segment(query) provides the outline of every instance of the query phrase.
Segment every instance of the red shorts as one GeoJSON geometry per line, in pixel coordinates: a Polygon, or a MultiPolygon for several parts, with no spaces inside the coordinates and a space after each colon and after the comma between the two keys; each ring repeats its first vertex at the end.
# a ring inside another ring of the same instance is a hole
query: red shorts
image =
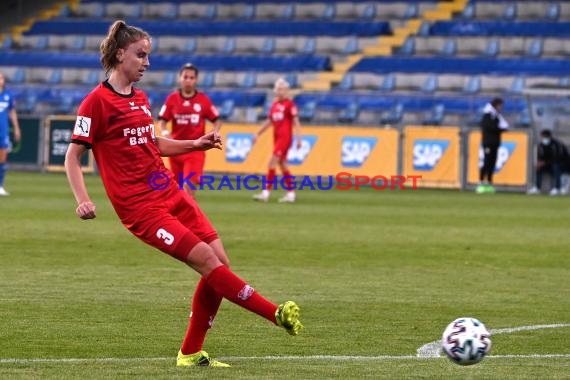
{"type": "Polygon", "coordinates": [[[274,144],[273,155],[279,157],[279,159],[283,161],[287,159],[287,153],[291,146],[292,141],[291,137],[287,139],[280,139],[275,141],[274,144]]]}
{"type": "Polygon", "coordinates": [[[170,157],[170,166],[171,170],[175,175],[176,179],[180,182],[180,179],[187,178],[191,173],[195,173],[188,180],[196,185],[200,185],[200,178],[203,174],[205,162],[205,152],[201,151],[170,157]]]}
{"type": "Polygon", "coordinates": [[[163,203],[146,205],[143,212],[129,222],[123,220],[123,223],[131,233],[146,243],[168,254],[181,261],[186,262],[188,254],[194,246],[201,242],[209,243],[219,238],[217,233],[194,199],[182,190],[177,190],[174,195],[165,198],[163,203]]]}

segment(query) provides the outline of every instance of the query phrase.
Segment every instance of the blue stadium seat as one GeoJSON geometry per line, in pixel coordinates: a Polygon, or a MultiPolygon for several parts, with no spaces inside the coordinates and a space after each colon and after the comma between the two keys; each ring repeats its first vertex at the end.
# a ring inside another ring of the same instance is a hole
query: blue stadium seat
{"type": "Polygon", "coordinates": [[[10,36],[6,36],[2,41],[2,43],[0,47],[0,49],[10,49],[12,46],[12,42],[13,42],[11,37],[10,36]]]}
{"type": "Polygon", "coordinates": [[[517,76],[513,81],[508,92],[508,93],[513,94],[522,94],[523,90],[525,86],[525,78],[522,76],[517,76]]]}
{"type": "Polygon", "coordinates": [[[233,114],[235,107],[235,101],[232,99],[227,99],[223,101],[222,106],[221,106],[219,111],[220,117],[221,119],[226,120],[230,119],[233,114]]]}
{"type": "Polygon", "coordinates": [[[316,42],[315,38],[310,37],[312,38],[307,38],[303,47],[301,51],[301,53],[306,54],[315,54],[316,50],[316,42]]]}
{"type": "Polygon", "coordinates": [[[402,120],[403,116],[404,107],[402,103],[400,102],[399,101],[396,105],[381,117],[380,122],[382,124],[397,124],[402,120]]]}
{"type": "Polygon", "coordinates": [[[398,49],[397,48],[396,54],[409,56],[414,54],[415,50],[415,39],[412,37],[408,37],[405,41],[403,45],[398,49]]]}
{"type": "Polygon", "coordinates": [[[354,74],[349,72],[345,74],[338,86],[338,89],[343,90],[352,90],[354,85],[354,74]]]}
{"type": "Polygon", "coordinates": [[[350,37],[352,38],[349,38],[342,52],[344,55],[348,55],[355,54],[359,51],[359,47],[358,38],[354,37],[350,37]]]}
{"type": "Polygon", "coordinates": [[[162,87],[173,87],[176,83],[177,78],[177,74],[171,71],[165,73],[160,83],[158,84],[162,87]]]}
{"type": "Polygon", "coordinates": [[[257,116],[257,120],[264,120],[268,118],[270,108],[272,104],[273,100],[269,97],[267,97],[263,106],[261,110],[258,114],[257,116]]]}
{"type": "Polygon", "coordinates": [[[425,81],[422,85],[421,90],[424,93],[433,93],[437,91],[438,85],[438,79],[436,74],[432,74],[427,77],[425,81]]]}
{"type": "Polygon", "coordinates": [[[380,91],[389,92],[394,91],[394,90],[396,86],[396,76],[393,74],[387,74],[389,75],[385,76],[379,88],[380,91]]]}
{"type": "Polygon", "coordinates": [[[25,82],[26,80],[26,74],[24,69],[18,68],[14,73],[12,77],[11,79],[10,77],[10,83],[15,84],[20,84],[25,82]]]}
{"type": "Polygon", "coordinates": [[[517,7],[516,3],[511,3],[513,4],[507,4],[504,9],[502,16],[503,19],[511,21],[516,19],[517,15],[517,7]]]}
{"type": "Polygon", "coordinates": [[[457,44],[456,40],[452,39],[447,39],[449,40],[446,40],[441,50],[440,55],[448,57],[455,56],[457,52],[457,44]]]}
{"type": "Polygon", "coordinates": [[[281,18],[284,20],[292,20],[294,17],[294,6],[291,2],[290,4],[287,4],[282,13],[281,18]]]}
{"type": "Polygon", "coordinates": [[[473,19],[475,16],[475,4],[473,3],[468,3],[461,14],[461,18],[466,19],[473,19]]]}
{"type": "Polygon", "coordinates": [[[248,72],[244,77],[243,82],[242,82],[240,87],[242,88],[249,89],[254,88],[256,85],[256,76],[255,72],[248,72]]]}
{"type": "Polygon", "coordinates": [[[99,80],[99,76],[98,72],[94,71],[90,71],[85,75],[84,75],[80,81],[81,84],[91,86],[96,84],[99,80]]]}
{"type": "Polygon", "coordinates": [[[291,89],[292,88],[297,88],[299,85],[298,80],[298,76],[294,73],[290,73],[285,76],[285,80],[289,83],[291,89]]]}
{"type": "Polygon", "coordinates": [[[221,53],[228,54],[230,54],[234,52],[236,48],[236,39],[233,37],[227,37],[225,41],[224,45],[221,51],[221,53]]]}
{"type": "Polygon", "coordinates": [[[532,40],[529,45],[526,52],[525,51],[525,56],[534,58],[538,58],[542,55],[543,47],[543,41],[541,38],[537,38],[532,40]]]}
{"type": "Polygon", "coordinates": [[[560,2],[550,3],[546,15],[546,19],[550,21],[558,21],[558,20],[560,16],[560,2]]]}
{"type": "Polygon", "coordinates": [[[62,80],[62,70],[60,69],[56,69],[54,70],[53,70],[48,78],[47,77],[46,84],[54,85],[61,84],[62,80]]]}
{"type": "Polygon", "coordinates": [[[342,109],[337,118],[337,121],[341,123],[352,123],[357,119],[359,114],[360,108],[359,104],[356,102],[350,102],[346,107],[342,109]]]}
{"type": "Polygon", "coordinates": [[[34,112],[36,108],[38,100],[36,94],[32,93],[27,93],[24,97],[19,99],[16,103],[16,108],[17,112],[25,114],[30,114],[34,112]]]}
{"type": "Polygon", "coordinates": [[[196,51],[197,47],[197,41],[195,38],[191,37],[186,40],[184,45],[183,52],[189,53],[193,53],[196,51]]]}
{"type": "Polygon", "coordinates": [[[422,121],[423,125],[440,125],[442,124],[445,117],[445,105],[443,104],[436,104],[429,113],[422,121]]]}
{"type": "Polygon", "coordinates": [[[376,4],[367,4],[362,11],[361,16],[360,14],[360,19],[364,21],[373,21],[376,16],[376,4]]]}
{"type": "Polygon", "coordinates": [[[200,87],[207,88],[213,87],[215,84],[215,73],[213,72],[208,72],[202,75],[199,75],[199,79],[198,84],[200,87]]]}
{"type": "Polygon", "coordinates": [[[403,16],[404,19],[410,19],[418,17],[419,13],[419,7],[417,3],[415,2],[413,2],[409,4],[403,16]]]}
{"type": "Polygon", "coordinates": [[[276,41],[275,43],[275,38],[269,37],[265,39],[261,48],[260,53],[265,54],[273,54],[275,51],[276,41]]]}
{"type": "Polygon", "coordinates": [[[499,40],[495,39],[490,39],[487,43],[486,47],[483,53],[483,56],[488,57],[496,57],[500,52],[500,44],[499,40]]]}
{"type": "Polygon", "coordinates": [[[336,9],[335,4],[332,3],[328,3],[323,13],[322,18],[322,19],[327,20],[331,20],[335,18],[336,13],[336,9]]]}
{"type": "Polygon", "coordinates": [[[531,126],[531,119],[530,114],[528,109],[525,109],[519,113],[514,123],[515,126],[521,128],[526,128],[531,126]]]}
{"type": "Polygon", "coordinates": [[[481,78],[478,76],[474,76],[469,78],[465,85],[463,89],[463,93],[470,94],[476,94],[480,92],[481,90],[481,78]]]}
{"type": "Polygon", "coordinates": [[[70,48],[71,50],[75,50],[79,51],[80,50],[84,50],[86,45],[86,37],[84,36],[76,36],[73,40],[71,45],[70,48]]]}
{"type": "Polygon", "coordinates": [[[314,119],[316,111],[317,102],[314,100],[309,100],[300,107],[299,114],[299,119],[302,121],[306,122],[310,122],[314,119]]]}

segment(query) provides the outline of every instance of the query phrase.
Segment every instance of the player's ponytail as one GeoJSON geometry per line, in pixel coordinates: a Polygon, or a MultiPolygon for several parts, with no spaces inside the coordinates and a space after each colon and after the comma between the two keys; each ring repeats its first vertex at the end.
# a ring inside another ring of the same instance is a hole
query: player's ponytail
{"type": "Polygon", "coordinates": [[[116,20],[110,27],[106,38],[102,41],[100,46],[101,56],[101,62],[104,69],[107,73],[114,68],[120,63],[117,57],[117,53],[119,49],[124,49],[131,43],[144,39],[150,40],[150,35],[142,29],[133,26],[127,25],[125,21],[121,20],[116,20]]]}

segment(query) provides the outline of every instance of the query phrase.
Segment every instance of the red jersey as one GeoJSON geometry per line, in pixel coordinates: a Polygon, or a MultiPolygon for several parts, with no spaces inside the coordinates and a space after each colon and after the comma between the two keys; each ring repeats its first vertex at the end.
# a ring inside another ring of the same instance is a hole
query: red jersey
{"type": "Polygon", "coordinates": [[[219,113],[207,95],[198,91],[191,97],[184,97],[179,90],[170,94],[167,98],[159,113],[159,118],[166,121],[172,121],[172,128],[171,135],[173,139],[197,139],[205,134],[205,121],[208,120],[214,122],[218,119],[219,113]]]}
{"type": "Polygon", "coordinates": [[[118,94],[107,82],[102,82],[80,104],[71,142],[82,144],[92,149],[107,194],[118,215],[124,223],[131,221],[154,204],[162,204],[165,198],[177,191],[176,180],[164,165],[155,142],[154,126],[148,99],[144,92],[134,87],[130,95],[118,94]],[[163,191],[153,190],[149,184],[149,177],[156,172],[161,172],[169,176],[169,186],[163,191]]]}
{"type": "Polygon", "coordinates": [[[293,121],[298,113],[295,103],[290,99],[286,99],[282,100],[275,100],[272,105],[269,112],[269,116],[274,128],[274,141],[282,140],[291,140],[293,133],[292,129],[293,127],[293,121]]]}

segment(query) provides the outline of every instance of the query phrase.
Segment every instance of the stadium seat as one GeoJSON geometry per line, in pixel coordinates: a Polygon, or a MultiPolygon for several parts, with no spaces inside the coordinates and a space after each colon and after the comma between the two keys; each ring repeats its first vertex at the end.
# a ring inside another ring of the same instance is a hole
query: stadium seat
{"type": "Polygon", "coordinates": [[[220,117],[223,120],[227,120],[231,118],[234,112],[235,106],[235,101],[232,99],[228,99],[224,100],[221,106],[219,111],[220,117]]]}
{"type": "Polygon", "coordinates": [[[285,76],[285,80],[289,83],[291,89],[292,88],[296,88],[299,86],[298,81],[298,76],[294,73],[290,73],[285,76]]]}
{"type": "Polygon", "coordinates": [[[309,100],[300,107],[299,114],[299,119],[304,122],[310,122],[314,119],[316,111],[317,102],[314,100],[309,100]]]}
{"type": "Polygon", "coordinates": [[[425,125],[440,125],[442,124],[445,117],[445,108],[444,104],[436,104],[425,118],[423,119],[422,124],[425,125]]]}
{"type": "Polygon", "coordinates": [[[402,120],[404,108],[402,103],[398,102],[394,107],[387,112],[382,115],[380,119],[380,123],[384,125],[388,125],[388,124],[392,125],[397,124],[402,120]]]}
{"type": "Polygon", "coordinates": [[[257,116],[257,120],[263,120],[267,119],[269,115],[269,111],[271,107],[273,101],[274,100],[269,97],[267,97],[262,108],[258,114],[257,116]]]}
{"type": "Polygon", "coordinates": [[[242,88],[249,89],[254,88],[256,85],[256,76],[255,72],[247,72],[244,77],[240,87],[242,88]]]}
{"type": "Polygon", "coordinates": [[[438,80],[437,75],[433,74],[430,74],[426,79],[421,88],[421,92],[426,93],[433,93],[437,91],[438,85],[438,80]]]}
{"type": "Polygon", "coordinates": [[[513,81],[508,91],[508,93],[513,94],[522,94],[523,90],[525,86],[525,78],[522,76],[517,76],[513,81]]]}
{"type": "Polygon", "coordinates": [[[209,88],[214,86],[215,84],[215,76],[214,72],[208,72],[204,74],[200,74],[198,80],[198,86],[204,88],[209,88]]]}
{"type": "Polygon", "coordinates": [[[385,76],[383,81],[378,89],[381,91],[385,92],[389,92],[394,91],[394,90],[396,86],[396,76],[393,74],[389,74],[385,76]]]}
{"type": "Polygon", "coordinates": [[[376,5],[374,4],[366,4],[362,11],[360,15],[360,19],[363,21],[371,21],[375,19],[376,15],[376,5]]]}
{"type": "Polygon", "coordinates": [[[483,56],[488,57],[495,57],[499,54],[500,50],[500,42],[496,39],[490,39],[487,43],[486,47],[483,53],[483,56]]]}
{"type": "Polygon", "coordinates": [[[315,38],[307,38],[303,47],[301,51],[301,53],[306,54],[315,54],[316,52],[316,42],[315,38]]]}
{"type": "Polygon", "coordinates": [[[540,38],[536,38],[538,39],[533,39],[529,44],[525,54],[528,57],[534,58],[538,58],[542,55],[543,47],[543,40],[540,38]]]}
{"type": "Polygon", "coordinates": [[[398,55],[402,55],[409,56],[414,54],[415,50],[415,39],[412,37],[408,37],[400,48],[397,49],[396,54],[398,55]]]}
{"type": "Polygon", "coordinates": [[[457,52],[457,42],[453,39],[449,39],[445,41],[443,46],[440,52],[440,55],[445,56],[455,56],[457,52]]]}
{"type": "Polygon", "coordinates": [[[173,3],[167,3],[158,2],[156,3],[146,3],[143,12],[144,18],[169,19],[176,19],[178,16],[178,6],[173,3]]]}
{"type": "Polygon", "coordinates": [[[352,123],[358,118],[359,110],[360,108],[358,103],[356,102],[350,102],[346,107],[341,110],[337,118],[337,121],[341,123],[352,123]]]}
{"type": "Polygon", "coordinates": [[[349,72],[345,74],[338,86],[338,89],[343,90],[352,90],[354,85],[354,74],[349,72]]]}
{"type": "Polygon", "coordinates": [[[269,37],[264,40],[264,41],[262,46],[260,50],[260,53],[269,55],[274,53],[275,51],[275,47],[276,43],[275,42],[275,38],[269,37]]]}
{"type": "Polygon", "coordinates": [[[481,88],[481,78],[478,76],[473,76],[468,79],[463,89],[463,93],[468,94],[476,94],[480,92],[481,88]]]}

